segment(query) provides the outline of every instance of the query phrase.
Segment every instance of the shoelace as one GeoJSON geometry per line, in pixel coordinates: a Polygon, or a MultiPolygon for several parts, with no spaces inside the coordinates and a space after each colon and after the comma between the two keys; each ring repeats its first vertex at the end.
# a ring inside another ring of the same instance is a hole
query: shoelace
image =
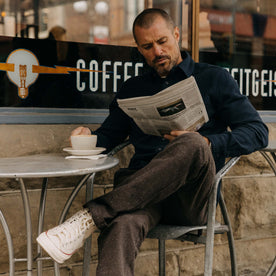
{"type": "Polygon", "coordinates": [[[77,245],[77,246],[80,245],[80,247],[83,240],[84,239],[78,240],[80,239],[78,238],[83,237],[86,231],[89,230],[92,221],[93,220],[88,217],[84,215],[80,215],[82,216],[77,218],[72,217],[71,220],[65,222],[57,227],[57,228],[53,229],[51,234],[55,236],[59,241],[60,245],[63,245],[67,247],[69,245],[79,240],[79,241],[77,245]],[[78,221],[77,223],[75,222],[78,221]]]}

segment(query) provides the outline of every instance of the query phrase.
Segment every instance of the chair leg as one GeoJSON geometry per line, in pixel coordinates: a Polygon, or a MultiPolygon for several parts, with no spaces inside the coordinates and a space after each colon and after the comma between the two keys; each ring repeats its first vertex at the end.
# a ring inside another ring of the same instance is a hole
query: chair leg
{"type": "Polygon", "coordinates": [[[214,241],[214,228],[213,226],[209,226],[209,228],[207,231],[206,241],[205,250],[204,270],[204,276],[212,276],[213,259],[214,241]]]}
{"type": "Polygon", "coordinates": [[[161,239],[158,240],[159,244],[159,276],[164,276],[166,275],[165,268],[166,261],[165,250],[165,240],[161,239]]]}
{"type": "Polygon", "coordinates": [[[276,272],[276,257],[275,257],[272,264],[271,265],[267,273],[266,272],[266,276],[270,276],[274,275],[274,272],[276,272]]]}
{"type": "Polygon", "coordinates": [[[235,250],[233,233],[230,220],[228,214],[224,199],[222,194],[221,193],[219,203],[223,218],[225,224],[228,226],[229,230],[227,233],[228,242],[229,248],[230,257],[231,261],[231,268],[232,276],[238,276],[237,263],[236,258],[236,254],[235,250]]]}
{"type": "Polygon", "coordinates": [[[218,179],[216,179],[214,187],[213,187],[211,195],[209,199],[208,208],[207,232],[206,235],[205,253],[204,268],[204,276],[212,276],[213,259],[214,241],[215,222],[216,208],[216,195],[217,191],[218,179]]]}

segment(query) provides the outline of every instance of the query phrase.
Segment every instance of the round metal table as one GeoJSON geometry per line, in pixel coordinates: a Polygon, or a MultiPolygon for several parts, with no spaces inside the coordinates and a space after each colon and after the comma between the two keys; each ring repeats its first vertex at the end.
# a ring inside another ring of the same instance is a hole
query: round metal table
{"type": "MultiPolygon", "coordinates": [[[[45,206],[48,177],[60,177],[81,175],[83,176],[77,185],[76,185],[68,199],[60,216],[59,223],[63,222],[72,203],[77,194],[83,185],[89,183],[90,186],[89,190],[93,191],[93,181],[96,172],[103,171],[114,167],[119,163],[119,159],[110,156],[98,159],[99,160],[77,159],[65,159],[64,155],[50,154],[41,154],[28,156],[5,158],[0,158],[0,178],[15,178],[19,183],[23,202],[26,226],[27,246],[27,258],[17,259],[14,256],[14,249],[11,236],[8,225],[3,214],[0,209],[0,219],[7,241],[9,256],[9,265],[10,275],[14,275],[15,271],[15,262],[23,261],[27,261],[27,274],[28,276],[32,275],[32,266],[34,258],[37,262],[38,266],[38,275],[42,275],[42,260],[49,259],[48,257],[41,257],[41,249],[38,245],[37,256],[33,258],[32,247],[32,226],[30,210],[30,205],[27,191],[23,179],[26,178],[42,178],[41,194],[39,210],[38,225],[38,235],[42,232],[44,219],[45,206]]],[[[56,268],[55,273],[59,274],[56,268]]]]}

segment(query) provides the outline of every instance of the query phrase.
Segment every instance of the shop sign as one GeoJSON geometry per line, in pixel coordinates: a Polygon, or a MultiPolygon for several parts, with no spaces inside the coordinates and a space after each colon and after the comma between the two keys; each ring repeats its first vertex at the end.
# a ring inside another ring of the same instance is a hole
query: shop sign
{"type": "MultiPolygon", "coordinates": [[[[129,47],[69,42],[61,42],[44,39],[42,40],[6,37],[0,37],[0,107],[26,107],[96,109],[107,109],[110,103],[124,81],[131,77],[142,74],[146,69],[143,59],[135,47],[129,47]]],[[[241,93],[248,97],[257,110],[276,110],[276,105],[276,57],[252,56],[248,54],[237,54],[225,55],[218,53],[205,51],[200,53],[200,61],[218,65],[229,71],[240,87],[241,93]]]]}

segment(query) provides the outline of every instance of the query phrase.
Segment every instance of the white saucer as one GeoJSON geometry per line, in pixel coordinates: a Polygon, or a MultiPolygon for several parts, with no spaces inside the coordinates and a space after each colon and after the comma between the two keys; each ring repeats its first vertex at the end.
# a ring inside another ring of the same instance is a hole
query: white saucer
{"type": "Polygon", "coordinates": [[[69,148],[64,148],[63,150],[70,153],[70,154],[75,155],[81,156],[90,155],[95,155],[99,154],[104,151],[106,150],[106,148],[100,147],[96,147],[95,149],[89,150],[75,150],[71,148],[73,147],[67,147],[69,148]]]}

